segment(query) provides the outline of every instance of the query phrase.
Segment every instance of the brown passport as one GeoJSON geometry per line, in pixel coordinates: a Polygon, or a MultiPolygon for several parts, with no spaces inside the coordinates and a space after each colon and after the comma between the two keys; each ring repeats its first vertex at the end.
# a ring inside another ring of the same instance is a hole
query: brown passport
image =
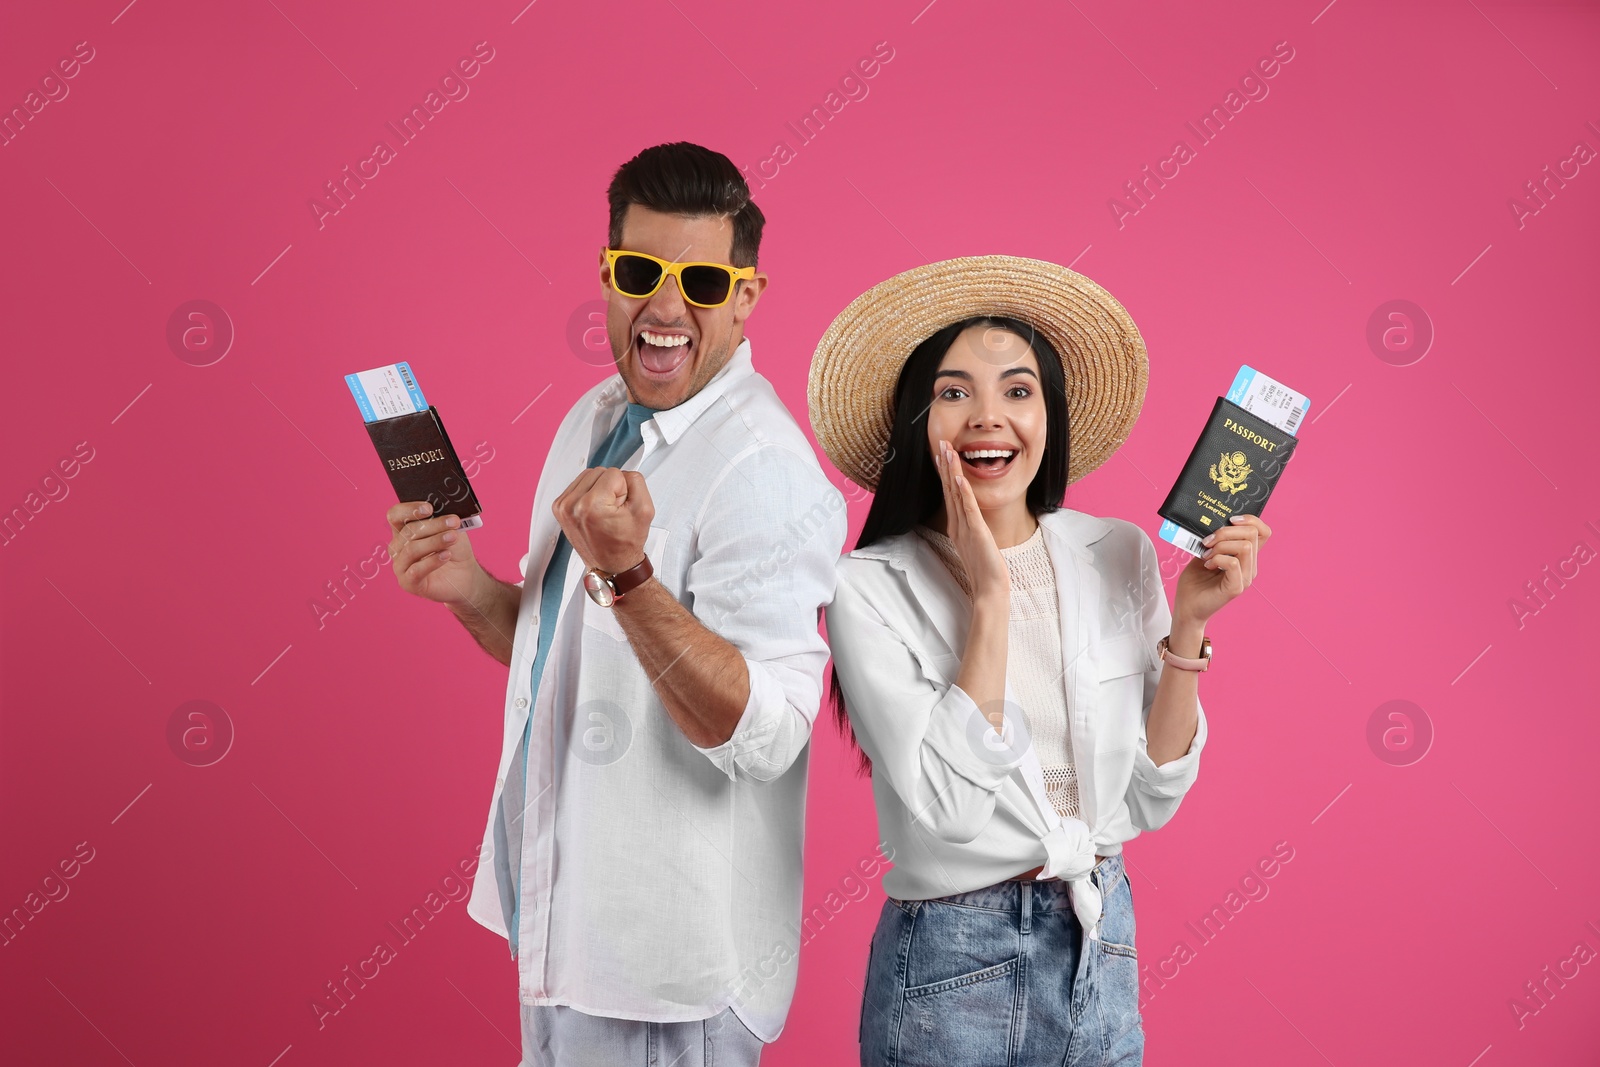
{"type": "Polygon", "coordinates": [[[482,525],[481,508],[435,408],[431,406],[425,411],[418,411],[366,423],[366,428],[400,501],[423,500],[431,504],[434,516],[454,514],[462,519],[462,528],[469,529],[482,525]]]}

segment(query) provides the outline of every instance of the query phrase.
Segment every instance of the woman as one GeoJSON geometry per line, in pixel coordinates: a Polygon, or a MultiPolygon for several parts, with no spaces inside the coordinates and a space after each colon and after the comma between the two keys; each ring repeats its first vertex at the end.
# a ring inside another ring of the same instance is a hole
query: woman
{"type": "Polygon", "coordinates": [[[1102,464],[1126,438],[1142,403],[1148,373],[1144,345],[1126,311],[1103,288],[1062,266],[990,255],[930,264],[875,286],[842,313],[819,344],[808,389],[814,430],[835,465],[875,495],[856,549],[839,560],[836,597],[827,612],[836,714],[871,770],[880,831],[895,858],[870,952],[860,1027],[862,1065],[1139,1064],[1143,1054],[1132,892],[1121,855],[1126,840],[1169,821],[1197,775],[1207,727],[1197,698],[1199,672],[1209,667],[1208,619],[1252,582],[1269,528],[1255,516],[1237,516],[1179,576],[1174,611],[1168,608],[1153,544],[1137,525],[1063,508],[1065,486],[1102,464]]]}

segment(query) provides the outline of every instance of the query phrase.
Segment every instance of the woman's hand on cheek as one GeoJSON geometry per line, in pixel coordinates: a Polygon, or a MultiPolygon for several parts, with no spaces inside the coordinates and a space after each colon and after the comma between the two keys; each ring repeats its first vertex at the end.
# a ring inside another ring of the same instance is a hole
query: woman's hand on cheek
{"type": "Polygon", "coordinates": [[[1204,623],[1224,605],[1247,589],[1257,575],[1260,552],[1273,531],[1258,516],[1238,514],[1232,516],[1229,524],[1205,538],[1206,556],[1192,559],[1179,576],[1174,613],[1175,618],[1204,623]]]}
{"type": "Polygon", "coordinates": [[[957,549],[972,587],[974,600],[992,598],[1009,602],[1010,593],[1009,572],[979,507],[970,484],[961,473],[959,456],[948,442],[941,439],[936,450],[935,463],[943,485],[946,511],[950,526],[949,536],[957,549]]]}

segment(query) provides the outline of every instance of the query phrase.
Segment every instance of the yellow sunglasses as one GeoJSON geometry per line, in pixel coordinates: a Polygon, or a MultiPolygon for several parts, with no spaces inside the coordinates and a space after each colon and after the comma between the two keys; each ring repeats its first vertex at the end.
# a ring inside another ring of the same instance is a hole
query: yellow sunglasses
{"type": "Polygon", "coordinates": [[[717,307],[729,302],[737,281],[752,279],[756,272],[755,267],[735,267],[723,264],[704,262],[674,262],[638,252],[606,248],[604,252],[610,272],[612,286],[622,295],[637,299],[648,298],[656,293],[669,275],[676,277],[681,294],[687,302],[705,308],[717,307]]]}

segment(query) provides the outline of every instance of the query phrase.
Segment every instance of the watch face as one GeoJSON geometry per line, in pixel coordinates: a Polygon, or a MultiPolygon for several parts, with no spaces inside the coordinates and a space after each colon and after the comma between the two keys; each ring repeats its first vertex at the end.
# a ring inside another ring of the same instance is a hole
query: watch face
{"type": "Polygon", "coordinates": [[[614,591],[610,583],[603,577],[595,571],[591,569],[584,574],[583,580],[584,588],[591,599],[601,607],[611,607],[615,599],[614,591]]]}

